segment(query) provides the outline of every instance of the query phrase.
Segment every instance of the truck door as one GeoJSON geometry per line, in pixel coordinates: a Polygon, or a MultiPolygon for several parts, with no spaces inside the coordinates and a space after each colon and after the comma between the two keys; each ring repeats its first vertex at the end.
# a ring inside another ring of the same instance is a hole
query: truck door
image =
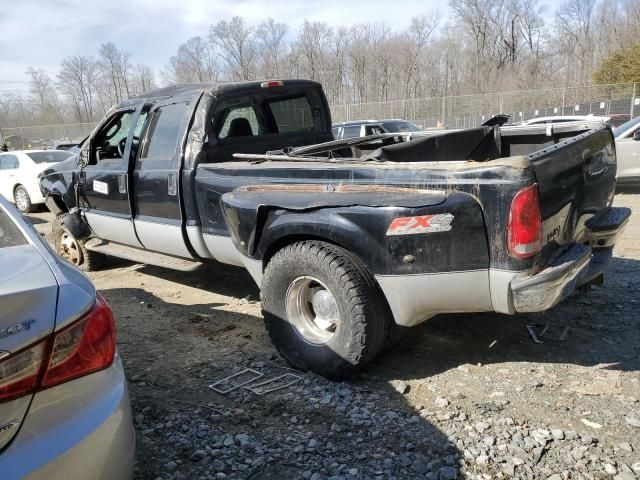
{"type": "Polygon", "coordinates": [[[193,102],[185,101],[174,101],[156,105],[150,110],[133,173],[134,203],[134,220],[135,228],[141,243],[147,249],[184,258],[193,258],[186,244],[181,205],[180,182],[182,151],[193,102]]]}
{"type": "Polygon", "coordinates": [[[116,111],[105,120],[89,141],[87,147],[81,151],[81,160],[87,162],[81,173],[82,192],[85,204],[84,211],[88,222],[96,236],[103,239],[137,247],[141,246],[135,232],[130,206],[128,173],[132,149],[136,149],[138,141],[135,133],[141,129],[141,125],[144,121],[144,115],[140,115],[142,108],[131,108],[116,111]]]}

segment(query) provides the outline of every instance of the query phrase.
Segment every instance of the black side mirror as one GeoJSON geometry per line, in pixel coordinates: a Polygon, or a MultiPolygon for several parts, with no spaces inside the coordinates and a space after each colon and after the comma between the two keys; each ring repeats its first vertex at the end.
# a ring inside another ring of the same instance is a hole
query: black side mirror
{"type": "Polygon", "coordinates": [[[633,139],[636,141],[640,141],[640,129],[639,129],[637,130],[636,130],[633,136],[633,139]]]}

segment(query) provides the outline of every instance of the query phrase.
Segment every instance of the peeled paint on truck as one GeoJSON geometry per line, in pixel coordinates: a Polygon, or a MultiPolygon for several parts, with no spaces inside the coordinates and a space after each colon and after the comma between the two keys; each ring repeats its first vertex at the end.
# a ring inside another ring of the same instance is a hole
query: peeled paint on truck
{"type": "Polygon", "coordinates": [[[381,135],[338,141],[332,140],[330,112],[319,84],[307,80],[280,81],[170,87],[129,100],[113,110],[114,115],[133,115],[132,125],[115,152],[112,144],[96,145],[103,129],[111,128],[109,116],[81,149],[82,169],[53,170],[41,180],[42,190],[63,214],[76,205],[96,237],[77,246],[83,255],[108,254],[185,270],[212,260],[245,267],[262,289],[265,322],[276,348],[296,368],[313,370],[330,377],[342,377],[373,358],[380,349],[392,343],[398,326],[410,327],[440,313],[490,311],[510,314],[545,310],[554,306],[581,285],[599,279],[609,260],[615,239],[628,220],[629,209],[610,208],[615,186],[616,161],[612,135],[608,126],[583,124],[534,127],[488,126],[452,131],[381,135]],[[171,119],[176,148],[166,160],[146,168],[143,150],[154,143],[154,125],[163,119],[171,119]],[[90,149],[105,153],[104,165],[83,165],[99,154],[90,149]]]}

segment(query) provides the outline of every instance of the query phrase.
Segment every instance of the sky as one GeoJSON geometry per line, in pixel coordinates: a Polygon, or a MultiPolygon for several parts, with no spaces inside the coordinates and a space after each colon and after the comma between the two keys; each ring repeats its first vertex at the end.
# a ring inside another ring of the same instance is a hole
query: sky
{"type": "MultiPolygon", "coordinates": [[[[115,0],[0,0],[0,93],[28,92],[28,78],[24,71],[29,67],[43,68],[54,78],[63,57],[73,55],[97,56],[100,44],[110,41],[131,54],[131,62],[149,64],[158,74],[183,42],[196,35],[206,36],[210,25],[240,15],[252,24],[257,24],[269,17],[288,24],[294,31],[306,19],[313,21],[324,21],[334,26],[371,22],[383,22],[397,30],[408,28],[412,17],[438,10],[444,19],[449,13],[445,0],[403,0],[399,3],[383,0],[115,0]]],[[[560,0],[545,0],[552,4],[560,0]]]]}

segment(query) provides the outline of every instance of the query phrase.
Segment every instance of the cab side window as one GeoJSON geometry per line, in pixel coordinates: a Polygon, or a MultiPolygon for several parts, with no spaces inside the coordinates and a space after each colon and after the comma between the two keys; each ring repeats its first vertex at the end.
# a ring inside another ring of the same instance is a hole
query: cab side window
{"type": "Polygon", "coordinates": [[[223,139],[237,137],[256,136],[262,133],[255,110],[252,106],[242,106],[232,107],[226,110],[223,114],[224,120],[218,134],[218,138],[223,139]]]}
{"type": "Polygon", "coordinates": [[[189,105],[185,102],[162,106],[150,113],[150,117],[146,131],[139,158],[139,168],[144,169],[171,168],[175,159],[185,117],[189,105]]]}

